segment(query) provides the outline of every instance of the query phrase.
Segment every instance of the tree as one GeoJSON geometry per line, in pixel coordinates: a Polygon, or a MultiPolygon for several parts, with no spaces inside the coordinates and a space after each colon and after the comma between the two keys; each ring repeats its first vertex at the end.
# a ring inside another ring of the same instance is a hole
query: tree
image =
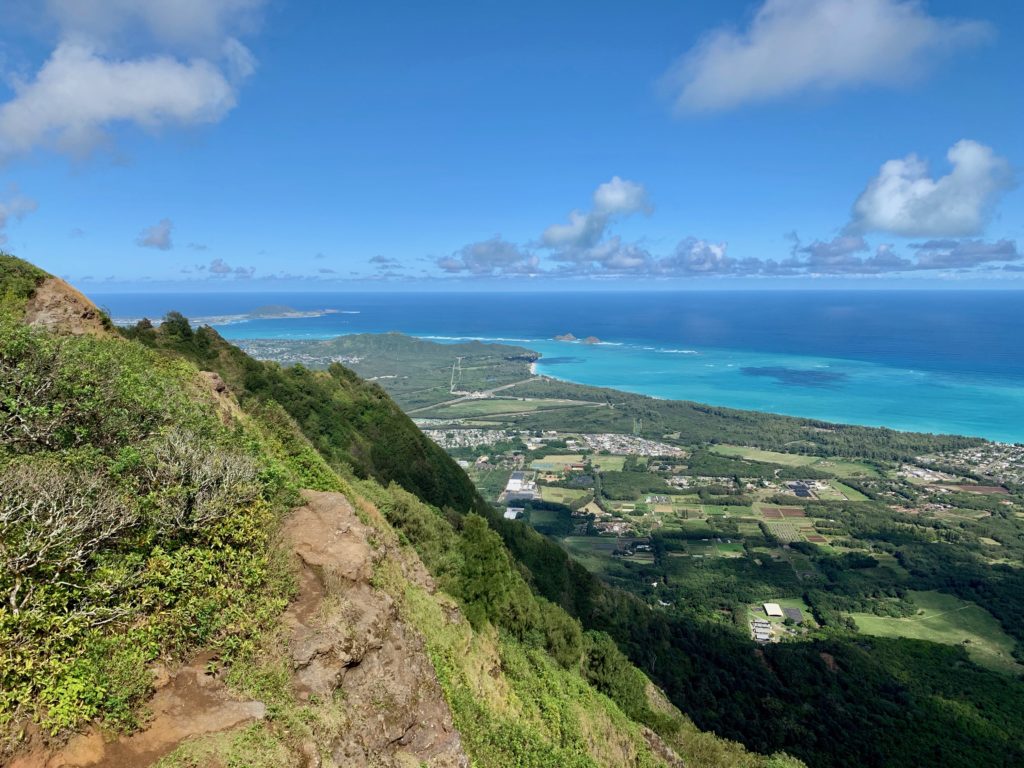
{"type": "Polygon", "coordinates": [[[507,608],[511,598],[512,576],[510,563],[500,537],[489,528],[487,522],[480,516],[472,514],[465,518],[461,542],[463,565],[459,583],[459,590],[466,605],[466,615],[473,627],[479,628],[489,620],[494,621],[507,608]]]}

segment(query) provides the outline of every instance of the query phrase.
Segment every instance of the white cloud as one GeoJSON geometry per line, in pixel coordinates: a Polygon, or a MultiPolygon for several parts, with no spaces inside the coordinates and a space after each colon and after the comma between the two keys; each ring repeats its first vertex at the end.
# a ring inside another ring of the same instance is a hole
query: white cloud
{"type": "Polygon", "coordinates": [[[255,71],[255,58],[233,33],[249,28],[248,21],[264,0],[50,0],[46,7],[60,29],[60,38],[51,54],[32,78],[12,81],[13,98],[0,105],[0,159],[27,152],[43,145],[81,156],[100,144],[115,125],[131,124],[152,130],[166,125],[185,126],[217,122],[236,106],[240,84],[255,71]]]}
{"type": "Polygon", "coordinates": [[[38,205],[37,201],[19,193],[16,187],[12,187],[6,200],[0,198],[0,244],[5,243],[7,239],[4,231],[10,220],[20,220],[37,209],[38,205]]]}
{"type": "Polygon", "coordinates": [[[598,185],[593,194],[593,208],[587,212],[576,210],[570,211],[568,223],[551,225],[543,232],[542,241],[546,247],[570,249],[577,248],[592,248],[602,241],[608,225],[614,218],[627,216],[641,211],[649,212],[651,208],[645,188],[640,184],[614,176],[610,181],[598,185]]]}
{"type": "Polygon", "coordinates": [[[58,47],[31,83],[16,86],[16,98],[0,106],[0,157],[28,151],[39,145],[51,144],[61,150],[78,154],[89,150],[101,140],[104,130],[114,122],[131,122],[151,129],[170,122],[185,125],[217,121],[236,105],[234,88],[216,67],[203,59],[184,63],[169,57],[116,61],[104,59],[88,48],[66,42],[58,47]]]}
{"type": "Polygon", "coordinates": [[[255,26],[257,13],[265,4],[265,0],[49,0],[46,4],[50,16],[57,22],[65,38],[77,39],[84,38],[96,44],[113,45],[126,42],[141,32],[152,38],[153,42],[193,51],[219,48],[224,40],[239,31],[249,31],[255,26]]]}
{"type": "Polygon", "coordinates": [[[991,148],[970,140],[960,140],[948,151],[947,158],[952,168],[949,174],[936,179],[930,178],[927,164],[914,155],[886,162],[855,202],[850,230],[856,232],[880,231],[908,237],[962,237],[980,233],[998,199],[1013,183],[1009,162],[995,154],[991,148]]]}
{"type": "Polygon", "coordinates": [[[727,255],[727,243],[713,243],[705,240],[692,237],[688,237],[679,242],[673,255],[661,262],[660,267],[661,271],[675,274],[679,273],[688,274],[718,274],[727,273],[732,270],[733,262],[727,255]]]}
{"type": "Polygon", "coordinates": [[[940,239],[910,245],[917,253],[917,269],[967,269],[994,262],[1006,262],[1019,260],[1021,255],[1014,241],[1004,240],[993,242],[986,242],[979,240],[962,240],[940,239]]]}
{"type": "Polygon", "coordinates": [[[593,195],[594,208],[595,212],[612,215],[619,214],[628,214],[651,209],[646,190],[641,184],[614,176],[611,180],[598,186],[593,195]]]}
{"type": "Polygon", "coordinates": [[[160,250],[170,250],[173,246],[172,236],[173,222],[169,219],[165,218],[156,224],[145,228],[139,235],[136,240],[136,244],[141,247],[153,248],[160,250]]]}
{"type": "Polygon", "coordinates": [[[931,59],[957,48],[979,43],[991,35],[991,26],[985,22],[931,17],[918,0],[765,0],[745,29],[720,28],[709,33],[669,71],[664,80],[680,111],[712,111],[732,108],[747,103],[768,101],[807,91],[831,91],[864,84],[895,85],[922,72],[931,59]]]}

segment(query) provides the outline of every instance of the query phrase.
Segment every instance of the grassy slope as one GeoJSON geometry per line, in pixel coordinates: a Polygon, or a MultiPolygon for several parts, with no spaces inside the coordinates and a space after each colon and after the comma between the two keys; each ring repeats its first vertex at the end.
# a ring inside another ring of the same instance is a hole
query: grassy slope
{"type": "Polygon", "coordinates": [[[5,308],[13,312],[19,312],[31,296],[36,286],[48,276],[44,271],[20,259],[0,251],[0,308],[5,308]]]}
{"type": "Polygon", "coordinates": [[[395,482],[433,504],[465,511],[480,503],[470,480],[442,449],[424,436],[379,386],[364,381],[351,371],[335,363],[326,371],[315,371],[299,366],[286,367],[253,359],[206,327],[185,334],[164,324],[158,332],[129,334],[149,346],[186,358],[200,368],[218,372],[243,403],[278,402],[296,422],[317,450],[335,467],[347,467],[359,477],[372,477],[385,484],[395,482]]]}
{"type": "Polygon", "coordinates": [[[887,617],[864,613],[852,614],[860,631],[870,635],[919,639],[951,645],[966,643],[967,654],[978,664],[1000,671],[1021,674],[1021,667],[1012,657],[1014,642],[991,615],[978,605],[964,601],[954,596],[932,591],[910,593],[921,613],[907,618],[887,617]]]}

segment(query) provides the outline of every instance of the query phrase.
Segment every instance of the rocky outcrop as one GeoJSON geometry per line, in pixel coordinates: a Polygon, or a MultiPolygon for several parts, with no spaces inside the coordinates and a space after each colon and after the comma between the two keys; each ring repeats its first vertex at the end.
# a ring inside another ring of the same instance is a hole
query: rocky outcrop
{"type": "Polygon", "coordinates": [[[105,335],[110,332],[101,312],[81,293],[61,279],[49,276],[38,285],[26,306],[24,319],[27,324],[43,328],[53,333],[76,335],[105,335]]]}
{"type": "Polygon", "coordinates": [[[216,371],[200,371],[200,377],[212,396],[218,415],[222,423],[229,425],[242,419],[242,411],[227,385],[216,371]]]}
{"type": "Polygon", "coordinates": [[[287,610],[285,621],[291,632],[290,655],[294,673],[294,690],[300,699],[343,696],[347,721],[329,747],[335,764],[355,767],[374,766],[430,765],[439,768],[463,768],[470,765],[420,636],[401,621],[391,596],[371,585],[374,567],[386,554],[385,546],[374,546],[380,532],[361,522],[347,499],[339,493],[305,492],[306,505],[294,511],[282,531],[300,562],[300,595],[287,610]]]}

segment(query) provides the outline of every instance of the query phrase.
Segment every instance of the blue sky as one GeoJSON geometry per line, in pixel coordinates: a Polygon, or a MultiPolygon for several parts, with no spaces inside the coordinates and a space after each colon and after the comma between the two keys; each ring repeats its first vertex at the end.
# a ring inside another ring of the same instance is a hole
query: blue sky
{"type": "Polygon", "coordinates": [[[883,0],[764,0],[760,2],[381,2],[369,4],[269,0],[9,0],[0,48],[0,246],[92,290],[533,288],[1024,287],[1024,193],[1018,184],[1024,160],[1023,48],[1024,7],[1016,3],[883,0]]]}

